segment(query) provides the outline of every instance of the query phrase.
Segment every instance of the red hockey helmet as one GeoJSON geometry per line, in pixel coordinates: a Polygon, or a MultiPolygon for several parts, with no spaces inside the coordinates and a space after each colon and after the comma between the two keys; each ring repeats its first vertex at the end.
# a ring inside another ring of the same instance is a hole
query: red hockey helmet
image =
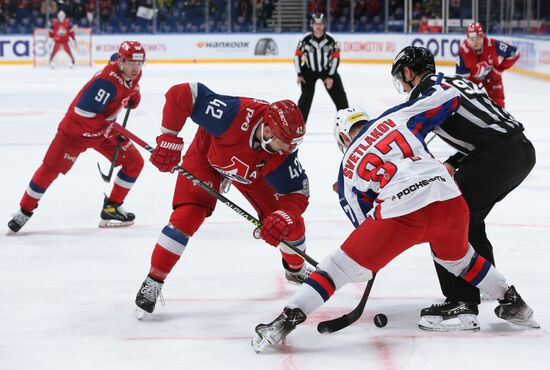
{"type": "MultiPolygon", "coordinates": [[[[295,103],[290,100],[283,100],[272,103],[268,108],[264,114],[264,122],[271,130],[276,137],[285,143],[289,145],[289,149],[283,153],[291,153],[296,150],[298,146],[303,140],[306,130],[304,119],[299,109],[295,103]]],[[[270,151],[266,146],[272,139],[265,141],[262,134],[262,146],[266,151],[270,151]]]]}
{"type": "Polygon", "coordinates": [[[140,61],[145,62],[146,56],[145,51],[143,47],[139,42],[135,41],[125,41],[119,46],[118,56],[120,60],[140,61]]]}
{"type": "Polygon", "coordinates": [[[467,38],[471,38],[479,36],[479,37],[483,37],[484,36],[484,32],[483,28],[479,22],[472,22],[468,25],[466,34],[467,38]]]}

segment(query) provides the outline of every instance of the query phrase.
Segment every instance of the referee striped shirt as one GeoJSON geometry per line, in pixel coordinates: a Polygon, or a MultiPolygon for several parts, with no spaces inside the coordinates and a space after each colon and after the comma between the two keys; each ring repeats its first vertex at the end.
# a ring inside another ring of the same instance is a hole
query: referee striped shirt
{"type": "Polygon", "coordinates": [[[304,71],[310,71],[319,74],[325,75],[330,77],[335,75],[340,61],[340,52],[339,47],[333,36],[329,33],[325,32],[323,36],[319,38],[315,37],[312,32],[307,32],[298,44],[295,54],[294,62],[296,71],[299,76],[303,75],[304,71]]]}
{"type": "MultiPolygon", "coordinates": [[[[461,95],[461,106],[456,114],[447,119],[443,124],[435,128],[434,132],[442,139],[461,153],[460,159],[478,147],[513,135],[524,130],[523,125],[514,118],[510,113],[493,102],[488,96],[484,90],[465,78],[458,76],[444,76],[443,81],[457,88],[461,95]]],[[[432,74],[427,76],[411,91],[409,99],[414,99],[431,86],[435,84],[436,76],[432,74]]]]}

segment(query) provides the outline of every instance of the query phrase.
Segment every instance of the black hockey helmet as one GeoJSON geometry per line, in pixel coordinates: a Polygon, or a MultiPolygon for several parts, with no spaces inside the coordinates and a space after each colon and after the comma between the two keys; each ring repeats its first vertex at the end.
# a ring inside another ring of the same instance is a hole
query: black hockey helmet
{"type": "Polygon", "coordinates": [[[414,87],[412,84],[412,78],[410,81],[406,81],[403,71],[404,67],[408,67],[417,75],[424,72],[435,73],[435,62],[433,54],[426,47],[407,46],[398,53],[394,60],[392,67],[391,72],[396,88],[400,93],[404,93],[401,85],[399,81],[401,81],[407,84],[412,88],[414,87]]]}
{"type": "Polygon", "coordinates": [[[435,63],[433,55],[426,47],[408,46],[401,50],[394,60],[391,71],[392,76],[401,77],[403,80],[403,67],[410,67],[414,73],[418,74],[427,71],[435,74],[435,63]]]}
{"type": "Polygon", "coordinates": [[[317,23],[322,23],[324,26],[326,23],[326,18],[324,14],[320,13],[314,13],[311,15],[310,24],[312,26],[317,23]]]}

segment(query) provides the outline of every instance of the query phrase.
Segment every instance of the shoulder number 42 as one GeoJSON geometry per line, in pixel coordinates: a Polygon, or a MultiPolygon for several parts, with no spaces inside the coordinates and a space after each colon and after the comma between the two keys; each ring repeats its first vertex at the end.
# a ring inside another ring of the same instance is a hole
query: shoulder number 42
{"type": "Polygon", "coordinates": [[[228,106],[226,105],[228,104],[218,99],[214,99],[208,103],[205,113],[210,115],[217,119],[220,119],[223,115],[224,111],[220,108],[223,106],[224,107],[228,106]]]}

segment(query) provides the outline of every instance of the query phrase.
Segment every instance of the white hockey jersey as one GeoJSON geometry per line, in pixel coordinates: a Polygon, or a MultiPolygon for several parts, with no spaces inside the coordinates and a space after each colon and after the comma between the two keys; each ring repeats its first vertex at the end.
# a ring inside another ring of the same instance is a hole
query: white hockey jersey
{"type": "Polygon", "coordinates": [[[354,139],[346,151],[341,165],[338,179],[340,204],[356,228],[369,216],[378,219],[391,218],[411,213],[434,202],[447,200],[459,196],[461,192],[441,162],[435,159],[428,150],[424,140],[425,134],[457,111],[460,105],[459,92],[453,87],[444,84],[431,87],[423,96],[389,109],[377,118],[368,122],[354,139]]]}

